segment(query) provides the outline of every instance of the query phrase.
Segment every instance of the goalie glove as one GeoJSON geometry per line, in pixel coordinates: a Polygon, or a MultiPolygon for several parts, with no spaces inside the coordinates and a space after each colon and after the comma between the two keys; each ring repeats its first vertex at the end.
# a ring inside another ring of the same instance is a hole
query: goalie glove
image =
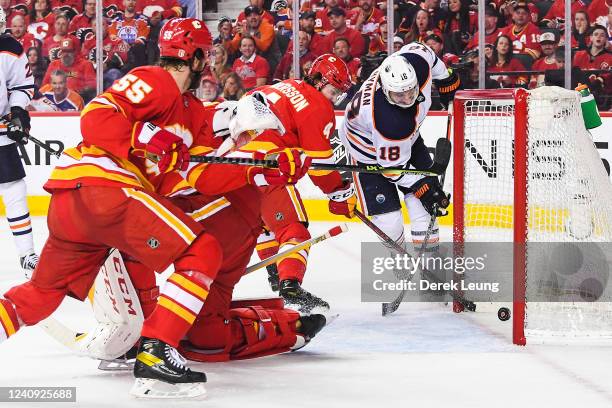
{"type": "Polygon", "coordinates": [[[175,170],[179,170],[183,171],[187,169],[190,157],[188,148],[180,137],[149,122],[137,122],[134,127],[132,143],[133,148],[132,153],[137,156],[147,158],[156,163],[161,173],[166,173],[175,170]]]}
{"type": "Polygon", "coordinates": [[[420,201],[429,214],[434,215],[438,217],[447,215],[447,212],[439,209],[441,208],[446,209],[450,203],[450,194],[446,194],[441,187],[437,177],[429,176],[431,177],[425,177],[419,180],[411,186],[411,190],[420,201]]]}
{"type": "Polygon", "coordinates": [[[356,205],[356,198],[354,186],[350,181],[344,181],[342,185],[332,192],[328,194],[329,201],[328,204],[329,211],[333,214],[346,216],[348,218],[353,218],[356,205]]]}
{"type": "Polygon", "coordinates": [[[274,158],[278,163],[278,168],[250,167],[247,172],[249,183],[258,186],[295,184],[298,180],[306,174],[311,162],[311,158],[307,156],[303,159],[300,150],[286,148],[273,150],[265,154],[260,152],[254,152],[254,158],[259,160],[274,158]]]}
{"type": "Polygon", "coordinates": [[[30,117],[28,112],[24,109],[14,105],[10,110],[10,116],[6,119],[8,120],[7,129],[7,137],[12,140],[23,145],[25,145],[28,141],[30,126],[30,117]]]}

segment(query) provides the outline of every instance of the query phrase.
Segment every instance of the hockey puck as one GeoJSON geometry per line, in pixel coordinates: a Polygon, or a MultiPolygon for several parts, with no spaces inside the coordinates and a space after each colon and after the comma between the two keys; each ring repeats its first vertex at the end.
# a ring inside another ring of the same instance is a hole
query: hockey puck
{"type": "Polygon", "coordinates": [[[498,311],[497,315],[498,315],[499,320],[504,321],[510,320],[511,314],[509,309],[505,307],[501,307],[498,311]]]}

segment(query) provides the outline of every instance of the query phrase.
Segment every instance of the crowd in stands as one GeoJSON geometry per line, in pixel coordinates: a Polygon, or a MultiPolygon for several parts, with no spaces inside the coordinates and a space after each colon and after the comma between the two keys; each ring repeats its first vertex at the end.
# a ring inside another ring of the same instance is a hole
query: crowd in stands
{"type": "MultiPolygon", "coordinates": [[[[478,24],[477,1],[467,0],[395,0],[394,5],[394,27],[387,27],[387,2],[370,0],[305,0],[300,5],[299,57],[301,76],[305,73],[315,57],[330,51],[348,63],[356,88],[384,58],[387,52],[387,29],[393,29],[393,50],[414,41],[426,43],[450,66],[455,67],[467,88],[478,88],[478,24]]],[[[527,3],[505,0],[490,0],[485,7],[485,34],[486,84],[487,88],[516,87],[532,88],[546,84],[564,86],[564,0],[543,0],[527,3]]],[[[236,18],[224,17],[219,21],[216,53],[220,52],[212,79],[218,82],[216,98],[225,97],[225,81],[231,73],[236,73],[244,90],[266,83],[272,83],[292,76],[293,47],[291,37],[292,0],[249,0],[244,10],[236,18]]],[[[612,0],[573,0],[572,5],[572,83],[588,83],[602,110],[612,110],[612,0]]]]}
{"type": "MultiPolygon", "coordinates": [[[[330,52],[347,62],[356,89],[387,55],[387,33],[392,29],[394,51],[413,41],[427,43],[445,63],[458,71],[465,88],[478,88],[478,25],[477,0],[394,0],[394,27],[387,27],[387,1],[363,0],[302,0],[300,6],[298,43],[300,76],[304,75],[318,55],[330,52]]],[[[95,0],[0,0],[0,5],[7,14],[7,29],[24,47],[39,90],[33,109],[54,110],[78,110],[95,95],[96,27],[95,0]]],[[[236,99],[249,89],[293,77],[292,0],[245,0],[245,8],[239,15],[220,18],[212,52],[210,73],[202,79],[201,92],[206,100],[236,99]]],[[[486,88],[513,87],[532,88],[543,85],[564,85],[564,0],[542,0],[524,3],[511,0],[489,0],[485,12],[486,88]]],[[[104,48],[104,88],[135,66],[155,63],[159,55],[157,40],[161,26],[166,19],[178,16],[194,16],[194,0],[103,0],[104,48]]],[[[594,94],[601,110],[612,110],[612,0],[573,0],[571,9],[572,29],[571,47],[573,84],[586,83],[594,94]]]]}

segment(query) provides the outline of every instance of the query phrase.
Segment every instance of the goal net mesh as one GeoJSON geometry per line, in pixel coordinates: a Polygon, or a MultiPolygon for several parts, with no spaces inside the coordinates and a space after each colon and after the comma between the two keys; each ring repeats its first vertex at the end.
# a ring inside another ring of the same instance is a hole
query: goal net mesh
{"type": "Polygon", "coordinates": [[[464,100],[464,218],[463,236],[465,242],[514,242],[515,218],[515,161],[527,162],[527,179],[516,181],[525,186],[525,195],[519,199],[526,200],[526,214],[517,223],[526,223],[525,270],[525,294],[526,304],[525,331],[528,336],[612,337],[612,296],[608,287],[609,275],[606,243],[612,241],[612,185],[589,133],[584,126],[578,93],[555,87],[542,87],[528,93],[526,111],[517,109],[514,99],[481,98],[464,100]],[[520,132],[515,132],[515,124],[526,127],[527,142],[526,157],[515,157],[515,143],[526,143],[520,132]]]}

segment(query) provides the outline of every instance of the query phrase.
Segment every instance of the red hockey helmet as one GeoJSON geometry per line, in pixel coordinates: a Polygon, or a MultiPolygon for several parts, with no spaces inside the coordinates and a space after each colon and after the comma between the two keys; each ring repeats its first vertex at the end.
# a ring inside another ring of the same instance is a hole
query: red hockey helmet
{"type": "Polygon", "coordinates": [[[212,45],[212,37],[204,22],[200,20],[191,18],[173,18],[165,23],[162,28],[159,35],[159,39],[160,57],[165,57],[176,58],[185,61],[189,61],[194,55],[199,48],[204,52],[210,49],[212,45]]]}
{"type": "Polygon", "coordinates": [[[346,92],[352,85],[348,68],[344,61],[332,54],[323,54],[314,61],[308,74],[311,78],[317,73],[321,73],[323,85],[330,84],[342,92],[346,92]]]}

